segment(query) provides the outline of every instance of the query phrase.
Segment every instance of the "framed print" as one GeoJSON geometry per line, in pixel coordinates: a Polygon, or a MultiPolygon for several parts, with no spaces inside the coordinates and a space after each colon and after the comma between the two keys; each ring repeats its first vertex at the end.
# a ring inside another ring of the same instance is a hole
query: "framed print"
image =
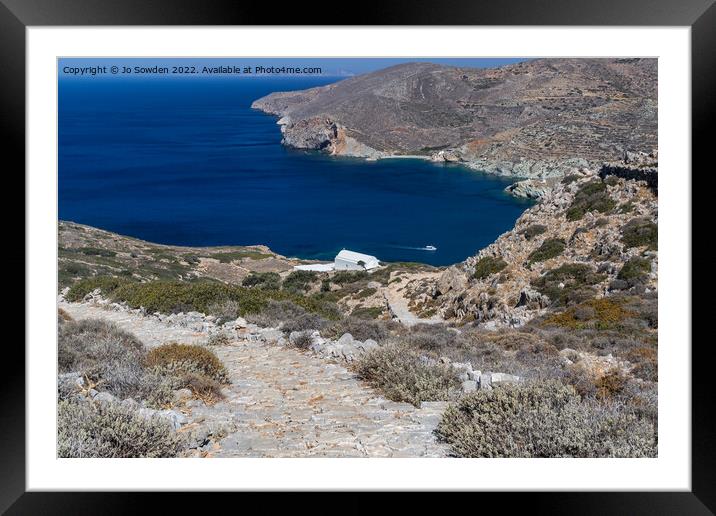
{"type": "MultiPolygon", "coordinates": [[[[3,115],[7,152],[25,172],[25,350],[8,376],[3,507],[14,513],[90,510],[99,499],[62,491],[377,491],[530,491],[527,500],[542,510],[651,513],[656,505],[664,512],[707,514],[714,508],[709,384],[704,348],[692,344],[692,170],[707,149],[705,128],[712,115],[714,6],[696,1],[680,4],[636,2],[598,8],[582,1],[539,10],[529,2],[509,2],[511,9],[458,3],[450,12],[421,4],[406,12],[389,3],[348,20],[305,20],[292,5],[277,16],[266,7],[164,2],[141,4],[2,2],[3,115]]],[[[125,512],[133,497],[114,493],[116,512],[125,512]]]]}

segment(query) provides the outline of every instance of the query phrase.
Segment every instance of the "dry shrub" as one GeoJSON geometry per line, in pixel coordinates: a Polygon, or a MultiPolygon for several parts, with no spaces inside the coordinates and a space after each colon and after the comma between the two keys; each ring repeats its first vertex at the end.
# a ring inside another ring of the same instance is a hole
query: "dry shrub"
{"type": "Polygon", "coordinates": [[[291,344],[295,347],[299,349],[306,350],[310,347],[313,341],[311,336],[312,332],[310,331],[304,331],[300,332],[291,340],[291,344]]]}
{"type": "Polygon", "coordinates": [[[528,240],[529,240],[546,232],[548,228],[544,225],[538,224],[532,224],[518,233],[522,235],[528,240]]]}
{"type": "Polygon", "coordinates": [[[612,369],[601,376],[595,381],[596,391],[596,397],[601,400],[605,400],[613,398],[622,393],[626,385],[626,379],[622,372],[616,369],[612,369]]]}
{"type": "Polygon", "coordinates": [[[373,320],[369,320],[353,317],[345,317],[326,328],[325,332],[326,336],[339,337],[346,333],[350,333],[355,339],[362,341],[369,339],[379,342],[383,341],[389,337],[393,328],[398,324],[390,321],[373,320]]]}
{"type": "Polygon", "coordinates": [[[82,458],[174,457],[185,448],[185,442],[173,430],[169,423],[156,417],[146,419],[132,410],[117,404],[101,404],[85,402],[60,401],[58,405],[58,448],[57,453],[59,457],[82,458]]]}
{"type": "Polygon", "coordinates": [[[279,327],[285,332],[289,333],[293,331],[318,330],[322,329],[328,324],[328,320],[315,313],[312,313],[290,301],[275,301],[271,300],[268,304],[266,308],[259,313],[247,315],[247,320],[262,327],[279,327]]]}
{"type": "Polygon", "coordinates": [[[631,372],[634,376],[645,380],[654,382],[658,381],[658,353],[655,348],[639,347],[629,351],[626,356],[627,358],[634,366],[631,372]]]}
{"type": "Polygon", "coordinates": [[[358,375],[388,398],[394,401],[403,401],[419,406],[422,401],[436,401],[453,399],[457,394],[460,386],[454,370],[450,366],[428,362],[417,352],[404,345],[390,344],[372,350],[361,356],[355,365],[358,375]]]}
{"type": "Polygon", "coordinates": [[[229,336],[226,333],[220,332],[219,333],[215,333],[211,335],[207,341],[207,345],[212,346],[225,346],[230,344],[231,340],[229,336]]]}
{"type": "Polygon", "coordinates": [[[576,329],[591,327],[599,329],[607,329],[615,327],[622,324],[627,319],[637,314],[625,307],[625,298],[603,297],[605,298],[591,299],[583,302],[562,312],[548,317],[544,322],[545,325],[556,325],[576,329]]]}
{"type": "Polygon", "coordinates": [[[582,401],[573,388],[554,381],[538,383],[502,386],[491,391],[481,390],[467,395],[446,409],[436,431],[439,438],[449,444],[454,455],[465,457],[656,457],[655,429],[652,422],[614,404],[605,404],[592,401],[582,401]]]}
{"type": "Polygon", "coordinates": [[[196,398],[203,400],[206,404],[211,404],[225,397],[222,392],[220,383],[215,380],[204,375],[193,373],[187,373],[178,380],[182,388],[188,388],[196,398]]]}
{"type": "Polygon", "coordinates": [[[207,307],[207,313],[217,317],[216,323],[220,325],[238,318],[240,313],[240,307],[238,302],[234,300],[225,300],[225,301],[213,303],[207,307]]]}
{"type": "Polygon", "coordinates": [[[59,323],[70,322],[74,320],[64,309],[60,308],[58,308],[58,319],[59,323]]]}
{"type": "Polygon", "coordinates": [[[182,344],[171,342],[153,349],[147,354],[146,363],[148,367],[155,367],[174,372],[179,376],[183,373],[190,374],[200,374],[221,383],[228,383],[227,372],[223,364],[213,352],[201,346],[182,344]]]}
{"type": "Polygon", "coordinates": [[[517,351],[532,346],[542,342],[540,338],[534,334],[518,331],[505,331],[493,334],[487,333],[483,337],[503,349],[511,351],[517,351]]]}
{"type": "Polygon", "coordinates": [[[405,337],[405,341],[409,346],[441,354],[445,350],[454,346],[458,338],[456,332],[440,324],[423,324],[412,326],[405,337]]]}
{"type": "Polygon", "coordinates": [[[162,404],[169,392],[162,378],[145,370],[143,365],[146,354],[143,344],[133,335],[120,329],[112,323],[95,319],[67,322],[60,327],[58,339],[58,365],[60,373],[77,372],[95,385],[98,390],[103,390],[121,398],[131,397],[145,399],[162,404]]]}

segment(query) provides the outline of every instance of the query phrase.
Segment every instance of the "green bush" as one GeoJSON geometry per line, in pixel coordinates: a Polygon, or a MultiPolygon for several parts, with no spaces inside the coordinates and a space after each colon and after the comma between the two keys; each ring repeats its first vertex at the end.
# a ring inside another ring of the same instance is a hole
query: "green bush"
{"type": "Polygon", "coordinates": [[[640,257],[632,257],[624,263],[616,278],[627,282],[630,287],[643,282],[648,276],[651,271],[651,263],[648,259],[640,257]]]}
{"type": "Polygon", "coordinates": [[[580,176],[575,174],[569,174],[571,175],[567,175],[561,180],[561,184],[568,185],[576,181],[580,178],[580,176]]]}
{"type": "Polygon", "coordinates": [[[541,246],[532,252],[528,257],[528,262],[530,265],[537,262],[542,262],[560,255],[563,253],[566,247],[564,240],[558,239],[548,239],[543,242],[541,246]]]}
{"type": "Polygon", "coordinates": [[[631,220],[622,227],[622,241],[626,248],[639,247],[645,246],[650,250],[657,250],[658,244],[658,228],[657,224],[645,218],[636,218],[631,220]]]}
{"type": "Polygon", "coordinates": [[[261,288],[272,290],[276,290],[280,289],[281,283],[281,279],[278,273],[274,272],[253,272],[242,281],[242,286],[248,287],[261,288]]]}
{"type": "Polygon", "coordinates": [[[582,401],[573,388],[554,381],[540,383],[502,386],[490,391],[480,390],[465,396],[458,402],[446,409],[436,431],[439,438],[450,445],[453,455],[464,457],[656,457],[655,425],[645,419],[641,419],[616,405],[582,401]]]}
{"type": "Polygon", "coordinates": [[[354,308],[351,312],[351,316],[361,319],[368,320],[374,320],[379,318],[383,313],[383,308],[378,306],[379,307],[361,307],[359,306],[354,308]]]}
{"type": "Polygon", "coordinates": [[[360,357],[356,364],[356,370],[358,375],[388,398],[395,401],[403,401],[419,406],[422,401],[437,401],[454,399],[459,391],[460,384],[453,369],[447,365],[425,363],[421,358],[420,354],[404,345],[391,344],[371,350],[360,357]]]}
{"type": "Polygon", "coordinates": [[[635,204],[631,201],[629,201],[619,206],[618,211],[618,213],[623,214],[631,213],[635,208],[635,204]]]}
{"type": "Polygon", "coordinates": [[[283,281],[283,288],[286,290],[299,293],[307,292],[318,278],[318,273],[310,271],[296,270],[290,273],[283,281]]]}
{"type": "Polygon", "coordinates": [[[337,271],[331,279],[331,282],[342,285],[353,283],[363,280],[367,279],[370,275],[365,271],[337,271]]]}
{"type": "Polygon", "coordinates": [[[87,294],[99,288],[103,295],[108,296],[118,288],[129,281],[126,279],[109,276],[96,276],[87,278],[80,280],[71,287],[65,297],[69,302],[80,302],[87,294]]]}
{"type": "Polygon", "coordinates": [[[546,232],[547,226],[539,224],[533,224],[518,233],[522,235],[528,240],[530,240],[537,236],[538,236],[546,232]]]}
{"type": "Polygon", "coordinates": [[[124,458],[137,457],[160,458],[177,456],[186,446],[180,435],[173,431],[169,423],[156,417],[147,420],[132,410],[117,404],[98,404],[87,402],[73,402],[65,400],[59,402],[57,418],[58,428],[58,456],[65,458],[124,458]]]}
{"type": "Polygon", "coordinates": [[[81,253],[89,256],[93,256],[112,257],[116,256],[117,253],[113,251],[107,249],[91,247],[80,248],[81,253]]]}
{"type": "MultiPolygon", "coordinates": [[[[338,317],[337,308],[331,303],[323,300],[316,296],[304,296],[289,292],[243,287],[208,281],[185,282],[175,281],[130,282],[115,278],[100,277],[87,281],[83,280],[77,283],[73,297],[83,298],[86,292],[90,292],[95,288],[100,288],[105,292],[103,284],[106,283],[112,287],[109,291],[109,299],[126,302],[131,308],[143,307],[150,312],[172,313],[194,311],[210,314],[214,310],[234,302],[238,304],[238,315],[256,314],[265,309],[271,300],[280,301],[291,301],[310,312],[317,313],[325,317],[334,319],[338,317]]],[[[234,313],[228,315],[231,319],[234,313]]]]}
{"type": "Polygon", "coordinates": [[[241,312],[257,311],[262,307],[265,301],[259,291],[237,287],[232,287],[221,283],[209,282],[186,283],[177,281],[156,281],[152,282],[125,284],[113,291],[111,297],[119,301],[125,301],[130,307],[135,308],[143,307],[151,312],[158,312],[173,313],[190,311],[209,312],[209,307],[217,303],[225,302],[230,300],[239,301],[241,312]]]}
{"type": "Polygon", "coordinates": [[[85,265],[78,263],[64,261],[60,261],[58,265],[58,286],[62,288],[71,284],[73,279],[80,277],[88,277],[91,273],[91,269],[85,265]]]}
{"type": "Polygon", "coordinates": [[[157,367],[161,369],[173,371],[177,375],[183,373],[200,374],[222,383],[228,383],[227,371],[216,355],[208,349],[197,345],[190,345],[175,343],[168,343],[152,349],[147,355],[146,360],[147,367],[157,367]]]}
{"type": "Polygon", "coordinates": [[[567,263],[555,269],[550,270],[531,283],[540,293],[549,297],[554,306],[566,306],[579,303],[593,297],[595,293],[593,286],[605,280],[606,276],[598,273],[590,266],[585,264],[567,263]]]}
{"type": "Polygon", "coordinates": [[[608,186],[616,186],[619,182],[619,178],[615,176],[611,175],[604,177],[603,182],[608,186]]]}
{"type": "Polygon", "coordinates": [[[567,220],[572,221],[580,220],[587,212],[594,211],[602,213],[608,213],[612,211],[617,203],[609,197],[606,184],[600,180],[594,180],[582,185],[575,196],[571,205],[566,212],[566,216],[567,220]]]}
{"type": "Polygon", "coordinates": [[[477,260],[473,276],[476,279],[481,280],[501,271],[507,266],[507,263],[500,257],[485,256],[477,260]]]}
{"type": "Polygon", "coordinates": [[[372,296],[377,292],[377,288],[365,288],[361,290],[355,295],[355,298],[360,299],[364,299],[372,296]]]}

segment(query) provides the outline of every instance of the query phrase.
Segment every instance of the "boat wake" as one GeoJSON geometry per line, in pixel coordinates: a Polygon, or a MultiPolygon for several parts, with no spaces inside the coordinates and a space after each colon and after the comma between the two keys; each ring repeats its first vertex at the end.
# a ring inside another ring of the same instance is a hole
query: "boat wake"
{"type": "Polygon", "coordinates": [[[421,251],[436,251],[437,249],[435,246],[429,245],[421,247],[403,246],[393,245],[389,245],[391,246],[385,246],[388,247],[398,249],[414,250],[421,251]]]}

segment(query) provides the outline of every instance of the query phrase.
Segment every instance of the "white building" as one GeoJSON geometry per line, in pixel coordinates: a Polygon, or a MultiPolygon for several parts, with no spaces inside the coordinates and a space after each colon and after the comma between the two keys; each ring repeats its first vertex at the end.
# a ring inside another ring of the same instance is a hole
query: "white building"
{"type": "Polygon", "coordinates": [[[335,270],[369,270],[379,267],[380,264],[377,258],[373,256],[355,252],[344,249],[338,253],[334,260],[334,266],[335,270]]]}
{"type": "Polygon", "coordinates": [[[370,270],[379,267],[379,260],[373,256],[346,250],[341,250],[335,258],[333,263],[319,263],[294,266],[294,270],[301,270],[319,272],[329,272],[335,270],[370,270]]]}

